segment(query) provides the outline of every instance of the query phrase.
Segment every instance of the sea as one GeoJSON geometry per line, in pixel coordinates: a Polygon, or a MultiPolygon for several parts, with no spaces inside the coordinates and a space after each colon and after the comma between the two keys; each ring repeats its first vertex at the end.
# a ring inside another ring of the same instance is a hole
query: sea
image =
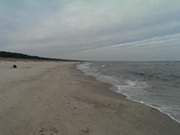
{"type": "Polygon", "coordinates": [[[180,62],[86,62],[78,65],[77,68],[89,76],[94,76],[98,80],[108,83],[112,83],[112,91],[118,94],[122,94],[126,96],[130,100],[141,103],[154,108],[166,114],[173,119],[180,123],[180,62]]]}

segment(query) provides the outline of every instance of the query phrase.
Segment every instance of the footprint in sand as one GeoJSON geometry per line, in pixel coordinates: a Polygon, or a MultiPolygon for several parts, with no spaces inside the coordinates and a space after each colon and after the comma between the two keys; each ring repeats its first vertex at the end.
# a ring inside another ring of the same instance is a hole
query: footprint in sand
{"type": "Polygon", "coordinates": [[[81,129],[80,135],[89,135],[90,133],[90,129],[88,128],[84,128],[86,129],[81,129]]]}
{"type": "Polygon", "coordinates": [[[55,128],[40,128],[37,134],[35,135],[58,135],[59,132],[57,128],[53,127],[55,128]]]}
{"type": "Polygon", "coordinates": [[[61,124],[57,127],[53,126],[52,126],[48,124],[49,125],[43,125],[45,126],[41,125],[39,129],[38,127],[33,135],[66,135],[67,133],[67,131],[65,127],[61,124]]]}

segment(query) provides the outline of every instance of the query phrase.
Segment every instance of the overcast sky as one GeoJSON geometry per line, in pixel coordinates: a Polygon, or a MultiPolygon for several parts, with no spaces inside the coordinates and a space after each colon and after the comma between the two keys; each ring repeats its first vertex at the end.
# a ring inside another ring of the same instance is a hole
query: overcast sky
{"type": "Polygon", "coordinates": [[[0,50],[14,51],[36,55],[52,57],[80,59],[103,60],[180,60],[180,0],[0,0],[0,50]]]}

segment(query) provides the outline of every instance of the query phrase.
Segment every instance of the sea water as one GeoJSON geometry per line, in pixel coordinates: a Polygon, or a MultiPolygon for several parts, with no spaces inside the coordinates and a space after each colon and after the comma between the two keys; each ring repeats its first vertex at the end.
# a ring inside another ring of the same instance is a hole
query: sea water
{"type": "Polygon", "coordinates": [[[82,63],[77,67],[86,74],[94,76],[99,80],[106,82],[111,83],[113,86],[112,90],[118,94],[124,94],[128,99],[145,104],[154,108],[155,108],[168,115],[173,119],[180,122],[180,62],[95,62],[93,63],[82,63]]]}

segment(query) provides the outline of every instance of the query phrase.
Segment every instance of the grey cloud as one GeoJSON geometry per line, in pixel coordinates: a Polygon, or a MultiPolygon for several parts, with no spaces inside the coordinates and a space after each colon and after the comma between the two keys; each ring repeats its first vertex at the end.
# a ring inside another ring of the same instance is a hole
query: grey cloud
{"type": "MultiPolygon", "coordinates": [[[[0,20],[4,20],[0,24],[1,31],[0,32],[1,37],[0,40],[0,48],[8,50],[18,51],[38,55],[54,57],[95,59],[128,59],[134,58],[138,60],[140,56],[145,59],[152,59],[151,55],[147,52],[152,44],[151,39],[157,39],[162,40],[163,44],[176,44],[176,47],[178,47],[179,40],[173,41],[171,36],[180,33],[180,15],[179,0],[174,0],[170,1],[166,0],[150,0],[152,1],[136,0],[132,1],[128,0],[111,0],[113,1],[105,0],[102,1],[98,0],[87,1],[79,0],[75,1],[71,0],[67,1],[63,0],[53,0],[50,2],[47,0],[42,1],[26,0],[21,1],[19,0],[13,7],[10,1],[0,10],[5,12],[0,14],[0,20]],[[131,44],[136,48],[122,48],[121,44],[125,45],[131,44]],[[136,47],[140,42],[144,49],[136,47]],[[107,52],[109,53],[108,58],[106,55],[102,55],[107,52]],[[144,57],[145,54],[149,54],[149,56],[144,57]],[[163,40],[165,36],[168,40],[163,40]],[[117,45],[115,50],[113,45],[117,45]],[[125,54],[122,52],[129,52],[125,54]]],[[[156,41],[152,42],[163,50],[165,50],[161,43],[156,41]]],[[[156,56],[160,58],[165,58],[165,54],[160,53],[156,56]]],[[[172,53],[174,47],[172,49],[172,53]]]]}

